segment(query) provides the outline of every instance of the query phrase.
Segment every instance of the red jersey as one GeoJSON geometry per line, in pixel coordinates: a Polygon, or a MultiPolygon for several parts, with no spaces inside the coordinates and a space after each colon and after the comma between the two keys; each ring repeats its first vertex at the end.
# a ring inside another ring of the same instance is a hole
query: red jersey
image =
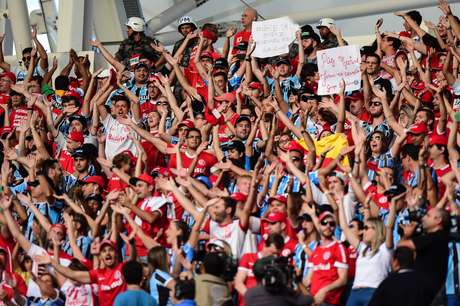
{"type": "MultiPolygon", "coordinates": [[[[195,177],[201,175],[210,176],[210,168],[217,163],[217,158],[211,154],[206,152],[202,152],[199,156],[199,158],[196,164],[192,177],[195,177]]],[[[196,156],[191,156],[186,152],[181,152],[182,166],[186,169],[188,169],[196,156]]],[[[177,168],[176,159],[176,154],[172,154],[168,166],[170,168],[177,168]]]]}
{"type": "Polygon", "coordinates": [[[11,127],[18,128],[24,126],[29,123],[27,122],[28,118],[28,112],[27,108],[23,107],[21,107],[16,109],[9,115],[10,125],[11,127]]]}
{"type": "Polygon", "coordinates": [[[142,138],[141,143],[141,144],[145,152],[148,157],[146,166],[147,168],[146,172],[149,173],[156,167],[164,167],[165,165],[165,159],[163,154],[150,142],[142,138]]]}
{"type": "MultiPolygon", "coordinates": [[[[281,256],[283,256],[287,257],[290,255],[295,253],[295,250],[298,243],[297,239],[293,239],[292,237],[286,236],[284,240],[284,246],[281,252],[281,256]]],[[[258,249],[260,252],[263,248],[265,241],[263,240],[259,243],[258,248],[258,249]]]]}
{"type": "Polygon", "coordinates": [[[432,165],[433,171],[432,175],[435,180],[436,178],[436,185],[438,189],[438,195],[440,199],[444,194],[446,189],[445,185],[442,181],[442,177],[448,173],[452,171],[451,165],[448,162],[447,164],[440,168],[434,168],[432,165]]]}
{"type": "MultiPolygon", "coordinates": [[[[309,259],[308,266],[313,272],[311,280],[311,294],[314,295],[322,288],[332,283],[338,279],[338,269],[348,269],[346,250],[344,246],[338,241],[334,240],[327,245],[318,245],[313,252],[309,259]]],[[[345,287],[341,287],[330,291],[326,294],[324,302],[335,305],[339,303],[341,295],[345,287]]]]}
{"type": "MultiPolygon", "coordinates": [[[[253,268],[256,261],[262,258],[261,253],[257,252],[259,253],[247,253],[242,256],[240,260],[238,270],[240,270],[246,272],[246,278],[244,283],[247,289],[254,288],[257,284],[257,282],[253,272],[253,268]]],[[[240,294],[239,305],[241,306],[245,306],[244,299],[240,294]]]]}
{"type": "Polygon", "coordinates": [[[157,106],[155,102],[155,101],[148,100],[146,101],[140,105],[140,109],[141,115],[142,118],[146,118],[148,114],[152,112],[157,110],[157,106]]]}
{"type": "Polygon", "coordinates": [[[378,193],[377,188],[377,186],[373,185],[369,182],[364,187],[364,191],[366,195],[371,194],[372,199],[375,203],[375,204],[381,208],[388,210],[389,209],[390,201],[387,196],[383,195],[382,193],[378,193]]]}
{"type": "Polygon", "coordinates": [[[126,284],[124,280],[121,271],[124,263],[119,263],[116,267],[112,269],[108,268],[100,269],[94,269],[89,271],[91,283],[95,283],[99,286],[98,298],[100,306],[109,306],[113,305],[116,296],[126,290],[126,284]]]}
{"type": "Polygon", "coordinates": [[[69,173],[73,173],[74,171],[74,161],[70,153],[66,150],[61,150],[59,156],[59,162],[61,166],[62,170],[63,170],[69,173]]]}
{"type": "Polygon", "coordinates": [[[347,249],[347,255],[348,271],[348,278],[349,280],[354,279],[356,268],[356,262],[358,254],[357,250],[351,245],[349,245],[347,249]]]}
{"type": "MultiPolygon", "coordinates": [[[[146,235],[150,237],[154,237],[162,228],[164,233],[168,225],[168,222],[166,216],[166,199],[159,197],[149,197],[147,198],[139,200],[136,205],[139,209],[149,213],[158,212],[160,215],[160,219],[157,219],[155,223],[151,224],[139,217],[133,213],[130,215],[139,226],[146,235]]],[[[137,254],[140,256],[147,256],[148,250],[136,234],[135,239],[135,243],[137,254]]],[[[158,240],[159,243],[163,244],[164,240],[164,235],[161,235],[158,240]]],[[[131,231],[131,227],[127,224],[128,231],[131,231]]]]}
{"type": "MultiPolygon", "coordinates": [[[[230,133],[231,134],[226,124],[224,123],[219,126],[219,140],[221,143],[226,142],[231,140],[229,137],[230,133]]],[[[234,126],[236,122],[236,121],[240,116],[236,113],[234,113],[230,118],[228,121],[234,126]]]]}
{"type": "Polygon", "coordinates": [[[245,42],[249,43],[250,35],[251,37],[251,32],[249,31],[243,30],[235,34],[233,42],[233,46],[232,53],[233,54],[237,53],[235,47],[241,42],[245,42]]]}

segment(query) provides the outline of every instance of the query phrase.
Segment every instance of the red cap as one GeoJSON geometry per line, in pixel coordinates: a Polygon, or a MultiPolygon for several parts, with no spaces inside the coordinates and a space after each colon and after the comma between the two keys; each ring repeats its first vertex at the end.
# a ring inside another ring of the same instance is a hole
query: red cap
{"type": "Polygon", "coordinates": [[[269,213],[268,216],[263,219],[269,222],[269,223],[273,223],[280,222],[285,223],[287,219],[286,214],[279,212],[271,212],[273,213],[269,213]]]}
{"type": "Polygon", "coordinates": [[[287,197],[284,195],[280,194],[269,198],[268,201],[268,203],[270,203],[275,200],[284,203],[282,204],[287,204],[287,197]]]}
{"type": "Polygon", "coordinates": [[[330,217],[335,220],[335,218],[334,214],[333,214],[329,211],[325,211],[321,213],[319,217],[319,221],[321,221],[327,217],[330,217]]]}
{"type": "Polygon", "coordinates": [[[132,165],[135,165],[137,161],[137,159],[134,155],[130,150],[126,150],[120,153],[127,155],[130,159],[132,165]]]}
{"type": "Polygon", "coordinates": [[[447,145],[448,141],[448,139],[446,135],[444,135],[432,134],[429,138],[429,144],[432,145],[447,145]]]}
{"type": "Polygon", "coordinates": [[[66,232],[66,227],[65,225],[60,223],[55,223],[57,224],[54,224],[50,227],[53,229],[58,229],[64,232],[65,234],[66,232]]]}
{"type": "Polygon", "coordinates": [[[405,37],[410,38],[411,36],[411,34],[410,33],[406,31],[403,31],[399,33],[399,35],[405,37]]]}
{"type": "Polygon", "coordinates": [[[111,247],[115,249],[115,243],[112,241],[108,239],[104,239],[100,244],[100,248],[101,248],[105,245],[107,244],[111,246],[111,247]]]}
{"type": "Polygon", "coordinates": [[[363,93],[360,92],[360,91],[356,91],[354,92],[350,95],[345,97],[345,99],[349,99],[353,101],[363,100],[364,98],[363,93]]]}
{"type": "Polygon", "coordinates": [[[16,82],[16,76],[13,72],[9,71],[5,72],[4,72],[0,74],[0,77],[8,77],[12,82],[13,83],[15,84],[16,82]]]}
{"type": "Polygon", "coordinates": [[[182,121],[178,124],[178,127],[183,126],[181,125],[185,125],[188,129],[189,127],[189,129],[194,127],[194,122],[190,119],[186,119],[182,121]]]}
{"type": "Polygon", "coordinates": [[[441,70],[443,69],[443,65],[440,61],[440,54],[437,54],[431,58],[430,63],[430,68],[433,70],[441,70]]]}
{"type": "Polygon", "coordinates": [[[226,101],[232,104],[234,103],[236,99],[236,95],[232,92],[228,92],[230,93],[225,93],[215,98],[216,101],[226,101]]]}
{"type": "Polygon", "coordinates": [[[413,123],[409,128],[408,133],[415,134],[420,134],[427,133],[428,131],[427,125],[424,123],[413,123]]]}
{"type": "Polygon", "coordinates": [[[419,98],[421,102],[425,104],[430,103],[433,101],[433,93],[431,91],[427,90],[424,91],[418,95],[419,98]]]}
{"type": "Polygon", "coordinates": [[[157,167],[152,170],[152,173],[155,173],[160,174],[164,176],[170,176],[171,174],[170,170],[168,168],[162,167],[157,167]]]}
{"type": "Polygon", "coordinates": [[[68,134],[68,139],[69,139],[76,142],[83,143],[84,143],[84,135],[82,132],[74,131],[73,131],[68,134]]]}
{"type": "Polygon", "coordinates": [[[102,176],[94,175],[95,176],[90,176],[83,180],[83,182],[88,183],[94,183],[101,187],[102,188],[104,188],[105,185],[105,181],[103,177],[102,176]]]}
{"type": "Polygon", "coordinates": [[[208,39],[212,41],[212,42],[216,42],[217,40],[217,35],[215,33],[205,29],[206,30],[202,30],[202,33],[203,37],[208,39]]]}
{"type": "Polygon", "coordinates": [[[263,89],[263,85],[259,82],[252,82],[249,84],[249,88],[254,89],[264,90],[263,89]]]}
{"type": "Polygon", "coordinates": [[[305,153],[305,149],[297,142],[298,141],[292,140],[289,145],[287,149],[289,152],[292,151],[297,151],[301,153],[305,153]]]}
{"type": "Polygon", "coordinates": [[[149,185],[154,185],[154,178],[149,175],[145,173],[143,173],[137,177],[134,177],[130,179],[130,184],[135,185],[138,181],[142,181],[148,184],[149,185]]]}
{"type": "Polygon", "coordinates": [[[203,58],[208,58],[213,59],[213,57],[211,53],[207,51],[203,51],[202,53],[201,51],[200,57],[203,58]]]}
{"type": "Polygon", "coordinates": [[[236,201],[243,202],[245,202],[247,199],[247,195],[244,194],[240,192],[237,192],[233,193],[230,197],[236,201]]]}

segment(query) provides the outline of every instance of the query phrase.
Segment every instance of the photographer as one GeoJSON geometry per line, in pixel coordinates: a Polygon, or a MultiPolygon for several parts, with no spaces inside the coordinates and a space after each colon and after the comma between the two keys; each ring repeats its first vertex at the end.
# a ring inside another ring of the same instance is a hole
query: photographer
{"type": "Polygon", "coordinates": [[[209,253],[204,257],[202,269],[202,273],[195,276],[195,291],[198,292],[195,299],[198,306],[225,305],[232,305],[230,291],[223,277],[226,270],[226,261],[224,253],[209,253]]]}
{"type": "Polygon", "coordinates": [[[256,286],[247,290],[244,296],[244,301],[245,305],[258,306],[272,305],[281,306],[289,306],[300,305],[305,306],[312,305],[313,301],[311,297],[297,293],[289,287],[289,283],[293,274],[289,270],[287,257],[279,257],[270,256],[259,259],[255,264],[253,270],[255,278],[257,282],[256,286]]]}
{"type": "Polygon", "coordinates": [[[431,301],[438,294],[444,284],[447,275],[448,253],[448,231],[450,221],[448,212],[442,208],[436,207],[429,210],[426,215],[422,218],[422,223],[424,234],[416,237],[411,237],[411,230],[414,231],[416,224],[412,222],[404,227],[405,235],[411,238],[399,242],[398,247],[408,247],[416,251],[415,270],[426,276],[431,281],[431,301]]]}

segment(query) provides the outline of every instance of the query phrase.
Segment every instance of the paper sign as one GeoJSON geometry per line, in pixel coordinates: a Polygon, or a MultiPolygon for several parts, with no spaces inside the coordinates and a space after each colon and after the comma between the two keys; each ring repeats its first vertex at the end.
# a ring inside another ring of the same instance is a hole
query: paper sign
{"type": "Polygon", "coordinates": [[[350,46],[347,46],[327,49],[319,51],[317,53],[318,70],[320,79],[318,86],[318,95],[327,95],[339,93],[339,82],[343,79],[346,85],[345,91],[351,91],[361,89],[361,74],[360,67],[361,59],[359,46],[355,45],[350,46]]]}
{"type": "Polygon", "coordinates": [[[253,39],[256,43],[256,47],[253,56],[259,58],[264,58],[271,57],[287,53],[289,52],[289,45],[295,40],[295,32],[300,28],[288,17],[280,17],[282,18],[271,19],[263,21],[255,21],[252,25],[252,35],[253,39]]]}

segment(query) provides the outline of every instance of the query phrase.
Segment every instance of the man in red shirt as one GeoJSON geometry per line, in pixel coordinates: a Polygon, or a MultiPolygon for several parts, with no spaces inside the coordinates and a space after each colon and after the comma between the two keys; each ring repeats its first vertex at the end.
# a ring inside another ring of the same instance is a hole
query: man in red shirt
{"type": "MultiPolygon", "coordinates": [[[[274,234],[278,234],[282,236],[284,241],[284,246],[281,253],[282,256],[288,256],[294,253],[297,245],[298,241],[287,234],[287,217],[285,213],[279,212],[270,212],[265,220],[268,224],[268,232],[270,235],[274,234]]],[[[259,243],[259,251],[264,247],[264,242],[259,243]]]]}
{"type": "MultiPolygon", "coordinates": [[[[186,138],[186,146],[185,150],[181,150],[180,155],[183,169],[188,169],[188,171],[193,178],[200,175],[209,176],[210,174],[210,168],[217,163],[217,158],[213,155],[209,153],[205,152],[197,153],[198,148],[202,142],[201,134],[200,129],[192,128],[187,131],[185,138],[186,138]],[[195,164],[194,170],[190,168],[193,163],[195,164]],[[197,161],[194,163],[195,159],[197,161]]],[[[172,154],[168,166],[171,170],[171,168],[177,168],[176,154],[172,154]]]]}
{"type": "MultiPolygon", "coordinates": [[[[168,220],[166,215],[167,211],[167,199],[161,196],[155,197],[152,196],[155,183],[154,178],[147,174],[143,173],[139,177],[131,178],[129,183],[134,186],[134,189],[137,195],[137,202],[133,203],[132,202],[125,204],[131,211],[131,216],[147,236],[154,237],[162,228],[164,233],[168,225],[168,220]]],[[[136,234],[135,240],[135,244],[137,255],[146,262],[146,258],[148,250],[136,234]]],[[[159,243],[164,244],[165,240],[164,235],[161,235],[158,239],[159,243]]],[[[128,231],[132,231],[128,224],[128,231]]]]}
{"type": "Polygon", "coordinates": [[[115,243],[110,240],[103,240],[96,248],[96,255],[99,255],[99,259],[102,263],[103,268],[95,269],[88,271],[77,271],[61,265],[53,258],[50,263],[60,273],[66,277],[75,281],[88,284],[91,283],[97,284],[99,288],[98,294],[99,306],[109,306],[113,305],[116,296],[126,290],[126,285],[121,272],[124,263],[119,263],[116,254],[115,243]]]}
{"type": "Polygon", "coordinates": [[[75,169],[74,168],[74,160],[72,155],[76,149],[81,147],[84,142],[84,134],[81,132],[73,131],[68,134],[66,145],[66,148],[61,150],[59,153],[59,162],[61,166],[62,170],[63,170],[69,173],[73,173],[75,169]]]}
{"type": "Polygon", "coordinates": [[[256,10],[252,8],[248,7],[243,11],[241,18],[241,23],[243,27],[243,30],[238,32],[234,37],[232,54],[235,54],[237,50],[235,48],[239,43],[244,42],[248,43],[251,35],[252,27],[252,23],[257,20],[257,16],[258,14],[256,10]]]}
{"type": "Polygon", "coordinates": [[[448,157],[447,144],[448,140],[447,136],[443,135],[432,134],[429,138],[429,148],[428,150],[430,159],[429,163],[432,169],[434,170],[433,177],[436,181],[434,182],[437,189],[438,199],[441,199],[445,193],[446,187],[442,181],[442,177],[448,173],[452,171],[452,169],[448,161],[448,157]]]}
{"type": "Polygon", "coordinates": [[[256,286],[257,282],[253,272],[254,263],[261,258],[271,256],[279,256],[281,252],[284,247],[284,238],[279,234],[274,233],[269,236],[264,242],[262,250],[256,253],[247,253],[242,256],[239,264],[238,271],[235,277],[235,288],[238,292],[240,296],[239,303],[240,306],[244,306],[244,301],[243,297],[247,290],[248,289],[256,286]]]}
{"type": "Polygon", "coordinates": [[[347,273],[348,269],[346,251],[345,247],[334,238],[334,234],[336,223],[334,215],[326,210],[319,217],[321,238],[320,243],[313,252],[308,262],[309,271],[305,282],[307,287],[310,287],[310,292],[314,297],[315,303],[319,304],[324,303],[331,305],[339,305],[341,296],[347,281],[347,273]]]}

